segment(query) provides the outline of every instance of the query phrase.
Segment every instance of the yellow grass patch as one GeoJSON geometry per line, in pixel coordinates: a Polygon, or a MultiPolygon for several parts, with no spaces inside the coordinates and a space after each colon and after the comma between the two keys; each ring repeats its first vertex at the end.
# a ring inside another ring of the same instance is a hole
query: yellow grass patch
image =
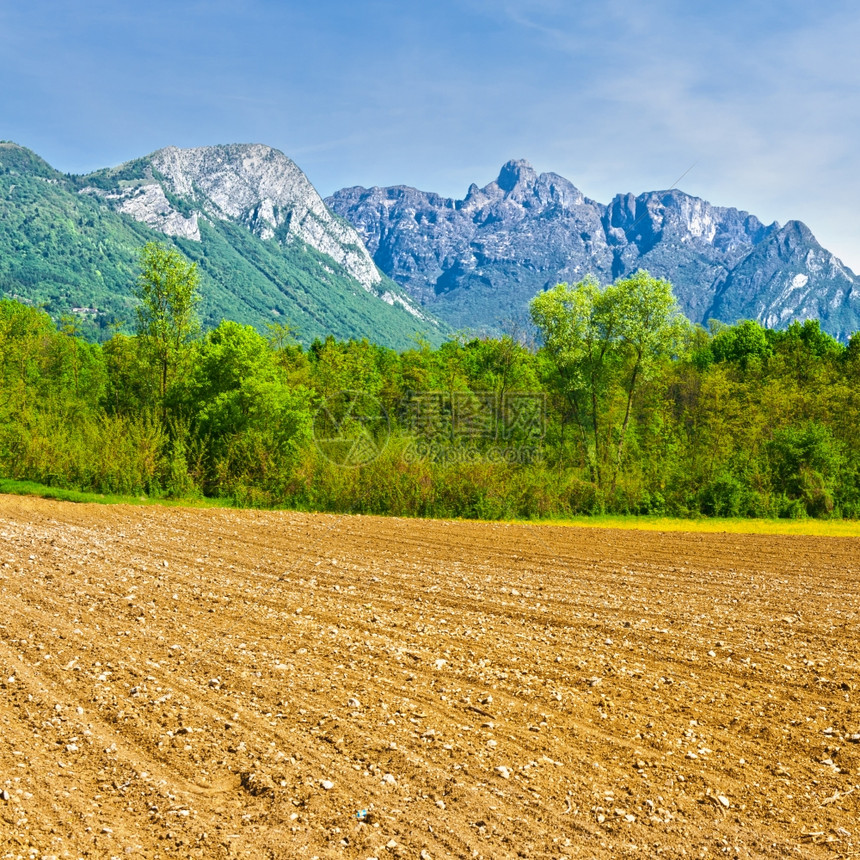
{"type": "Polygon", "coordinates": [[[635,516],[605,516],[579,517],[561,520],[547,520],[547,524],[567,526],[677,532],[794,535],[805,535],[825,537],[860,537],[860,520],[829,520],[807,519],[802,520],[772,519],[728,519],[716,518],[688,519],[665,517],[635,516]]]}

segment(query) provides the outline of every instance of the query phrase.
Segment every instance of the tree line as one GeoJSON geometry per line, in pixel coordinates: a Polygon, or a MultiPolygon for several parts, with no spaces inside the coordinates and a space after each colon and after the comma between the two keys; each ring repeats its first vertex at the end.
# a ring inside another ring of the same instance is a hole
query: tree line
{"type": "Polygon", "coordinates": [[[306,349],[285,325],[271,325],[266,335],[230,320],[204,333],[197,320],[197,270],[176,252],[151,243],[142,250],[135,336],[118,333],[101,345],[85,341],[72,317],[55,324],[45,312],[8,299],[0,301],[0,476],[101,493],[230,499],[236,504],[421,516],[535,517],[607,512],[691,516],[860,517],[860,334],[842,345],[809,320],[776,332],[751,321],[695,327],[680,314],[670,284],[641,271],[603,287],[590,277],[574,285],[561,284],[537,296],[530,307],[540,346],[511,335],[499,338],[455,337],[434,350],[423,341],[400,353],[362,340],[316,340],[306,349]]]}

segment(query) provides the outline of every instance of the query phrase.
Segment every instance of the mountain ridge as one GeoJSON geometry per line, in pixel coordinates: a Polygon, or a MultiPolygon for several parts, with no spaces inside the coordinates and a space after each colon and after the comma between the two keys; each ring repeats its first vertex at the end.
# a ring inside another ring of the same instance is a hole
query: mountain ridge
{"type": "Polygon", "coordinates": [[[497,178],[481,188],[472,183],[461,200],[405,186],[344,188],[325,199],[332,209],[355,224],[378,266],[427,308],[455,327],[483,328],[492,333],[505,328],[506,320],[527,323],[527,303],[534,294],[561,281],[577,281],[590,272],[606,283],[641,268],[672,282],[684,313],[703,324],[711,317],[730,322],[749,317],[779,328],[794,319],[820,318],[825,329],[843,339],[860,327],[860,281],[850,269],[820,245],[803,222],[765,224],[747,211],[714,204],[676,189],[615,195],[607,205],[589,198],[570,181],[555,173],[538,174],[525,159],[506,161],[497,178]]]}
{"type": "Polygon", "coordinates": [[[203,316],[207,326],[229,317],[264,330],[269,323],[288,322],[305,342],[322,336],[366,337],[386,345],[407,347],[419,336],[438,343],[451,327],[489,334],[529,326],[527,304],[534,295],[560,281],[576,282],[590,272],[606,283],[641,268],[672,281],[683,311],[694,321],[755,319],[770,327],[783,327],[794,319],[820,318],[823,328],[843,340],[860,328],[860,279],[820,244],[802,221],[765,224],[747,211],[715,205],[676,189],[615,195],[606,205],[590,198],[559,173],[537,173],[525,159],[506,161],[494,180],[481,187],[473,182],[461,200],[405,186],[342,189],[324,201],[297,165],[283,153],[263,144],[231,144],[183,149],[169,146],[120,165],[81,176],[61,174],[30,149],[0,141],[0,294],[42,304],[57,318],[71,312],[89,337],[105,337],[114,325],[133,318],[132,292],[139,246],[154,238],[170,243],[199,264],[204,289],[203,316]]]}
{"type": "Polygon", "coordinates": [[[264,330],[269,323],[288,322],[304,342],[331,334],[343,338],[365,336],[382,344],[404,348],[417,336],[439,343],[446,329],[379,271],[352,225],[330,211],[305,175],[285,154],[261,144],[235,144],[187,149],[167,147],[140,158],[82,176],[62,175],[29,149],[8,142],[0,145],[0,290],[2,294],[45,305],[56,319],[64,313],[78,314],[81,327],[90,337],[104,337],[116,321],[133,319],[131,289],[136,277],[138,249],[153,238],[176,246],[201,268],[202,314],[209,327],[228,317],[264,330]]]}

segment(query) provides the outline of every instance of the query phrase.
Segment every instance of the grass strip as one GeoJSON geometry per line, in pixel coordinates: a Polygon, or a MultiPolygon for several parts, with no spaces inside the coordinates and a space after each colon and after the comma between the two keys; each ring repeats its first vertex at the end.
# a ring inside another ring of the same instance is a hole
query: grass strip
{"type": "Polygon", "coordinates": [[[805,519],[683,518],[625,515],[598,515],[559,519],[553,518],[539,521],[544,524],[579,527],[589,527],[674,532],[785,535],[803,535],[829,537],[860,537],[860,521],[837,519],[829,520],[809,518],[805,519]]]}
{"type": "MultiPolygon", "coordinates": [[[[569,518],[550,518],[539,520],[511,520],[506,522],[521,524],[674,532],[785,535],[802,535],[828,537],[860,537],[860,521],[853,520],[789,519],[697,518],[692,519],[635,515],[595,515],[569,518]]],[[[240,508],[229,499],[195,498],[167,498],[95,493],[48,486],[33,482],[0,478],[0,494],[31,496],[54,500],[81,503],[144,505],[196,508],[240,508]]]]}
{"type": "Polygon", "coordinates": [[[158,505],[175,507],[211,508],[232,506],[229,500],[197,498],[174,499],[114,494],[105,494],[48,486],[34,482],[0,478],[0,494],[27,496],[78,503],[149,505],[158,505]]]}

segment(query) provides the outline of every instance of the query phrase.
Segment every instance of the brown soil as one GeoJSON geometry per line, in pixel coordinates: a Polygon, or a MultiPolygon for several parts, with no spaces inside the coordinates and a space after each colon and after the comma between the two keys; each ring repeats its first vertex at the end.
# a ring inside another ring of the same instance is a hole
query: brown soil
{"type": "Polygon", "coordinates": [[[850,856],[860,854],[860,714],[857,706],[860,539],[663,533],[237,511],[78,505],[0,496],[0,857],[410,858],[723,857],[850,856]]]}

